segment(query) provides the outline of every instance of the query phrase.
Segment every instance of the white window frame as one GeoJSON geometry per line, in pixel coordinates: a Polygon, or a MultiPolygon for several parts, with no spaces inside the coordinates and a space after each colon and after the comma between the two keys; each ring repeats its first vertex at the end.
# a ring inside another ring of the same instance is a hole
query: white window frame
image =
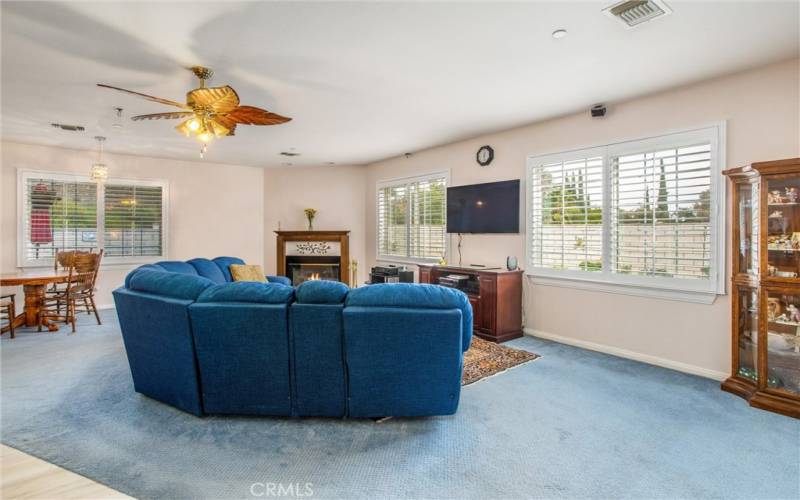
{"type": "MultiPolygon", "coordinates": [[[[379,212],[380,194],[381,189],[389,187],[394,187],[411,183],[444,178],[445,180],[445,193],[450,184],[450,173],[449,169],[425,174],[406,177],[381,180],[376,182],[375,197],[375,249],[376,261],[381,262],[411,264],[426,264],[439,262],[439,258],[405,258],[392,255],[384,255],[380,253],[380,236],[379,232],[380,222],[379,212]]],[[[447,221],[445,211],[445,258],[449,260],[450,250],[450,238],[446,230],[447,221]]],[[[407,235],[410,227],[407,223],[407,235]]]]}
{"type": "Polygon", "coordinates": [[[717,295],[724,295],[726,291],[726,260],[725,221],[726,185],[722,172],[725,165],[726,139],[726,123],[722,121],[711,125],[669,132],[601,145],[542,155],[530,155],[526,163],[526,174],[527,184],[526,195],[527,205],[525,223],[527,277],[534,284],[593,290],[605,292],[709,304],[713,303],[717,295]],[[708,280],[681,278],[672,278],[630,275],[611,272],[611,214],[612,158],[619,155],[685,146],[694,142],[709,142],[711,154],[710,205],[711,240],[712,244],[709,276],[708,280]],[[532,267],[532,203],[533,169],[538,165],[594,156],[603,155],[603,266],[600,272],[590,272],[532,267]]]}
{"type": "MultiPolygon", "coordinates": [[[[52,267],[54,259],[42,259],[34,260],[25,258],[25,210],[28,194],[25,187],[29,178],[42,178],[65,182],[92,182],[89,176],[76,174],[28,169],[18,169],[17,174],[17,267],[22,268],[52,267]]],[[[162,211],[161,218],[162,230],[161,255],[153,256],[104,257],[100,266],[113,265],[124,265],[150,263],[168,259],[169,211],[169,183],[165,180],[150,180],[119,178],[108,178],[106,184],[119,184],[141,186],[162,187],[162,211]]],[[[102,182],[97,184],[97,249],[104,248],[105,230],[105,186],[102,182]]]]}

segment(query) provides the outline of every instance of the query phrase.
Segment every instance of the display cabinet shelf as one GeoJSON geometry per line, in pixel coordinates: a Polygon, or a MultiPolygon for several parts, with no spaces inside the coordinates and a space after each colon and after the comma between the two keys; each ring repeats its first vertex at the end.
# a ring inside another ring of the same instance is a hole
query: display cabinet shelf
{"type": "Polygon", "coordinates": [[[733,185],[731,245],[733,250],[732,289],[732,361],[731,376],[722,383],[722,389],[747,399],[752,406],[800,419],[800,210],[795,209],[800,206],[800,158],[759,163],[730,169],[724,172],[733,185]]]}

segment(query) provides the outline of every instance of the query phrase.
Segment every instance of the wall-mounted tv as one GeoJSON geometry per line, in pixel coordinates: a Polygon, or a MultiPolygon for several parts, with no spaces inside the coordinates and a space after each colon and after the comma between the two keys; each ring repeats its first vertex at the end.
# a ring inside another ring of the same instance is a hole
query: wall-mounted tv
{"type": "Polygon", "coordinates": [[[447,233],[519,233],[520,203],[520,179],[507,181],[452,187],[447,188],[447,233]]]}

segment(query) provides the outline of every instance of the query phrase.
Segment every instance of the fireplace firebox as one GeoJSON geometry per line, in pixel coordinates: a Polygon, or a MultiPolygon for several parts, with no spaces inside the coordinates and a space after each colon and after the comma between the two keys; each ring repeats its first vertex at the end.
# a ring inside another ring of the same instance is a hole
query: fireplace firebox
{"type": "Polygon", "coordinates": [[[315,280],[326,280],[341,281],[339,258],[338,256],[286,256],[286,274],[291,280],[294,287],[306,281],[315,280]]]}

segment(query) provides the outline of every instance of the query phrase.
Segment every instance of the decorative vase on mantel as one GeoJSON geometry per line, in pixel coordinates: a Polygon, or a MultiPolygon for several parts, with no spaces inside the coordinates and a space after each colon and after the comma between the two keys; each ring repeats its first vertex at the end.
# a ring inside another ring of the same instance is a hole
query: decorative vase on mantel
{"type": "Polygon", "coordinates": [[[308,221],[308,231],[313,231],[313,221],[316,215],[317,211],[316,209],[312,208],[305,208],[304,212],[308,221]]]}

